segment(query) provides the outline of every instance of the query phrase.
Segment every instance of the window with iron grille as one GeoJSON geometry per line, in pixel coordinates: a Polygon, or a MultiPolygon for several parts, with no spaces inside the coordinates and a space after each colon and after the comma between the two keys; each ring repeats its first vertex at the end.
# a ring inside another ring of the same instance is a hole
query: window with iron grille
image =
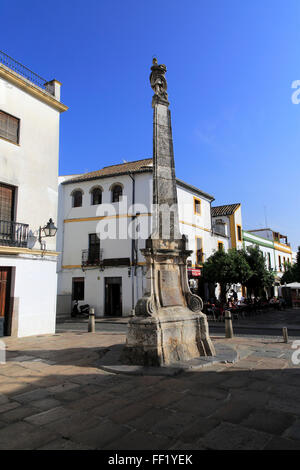
{"type": "Polygon", "coordinates": [[[0,137],[17,144],[19,143],[19,127],[20,121],[19,119],[8,114],[2,111],[0,111],[0,137]]]}

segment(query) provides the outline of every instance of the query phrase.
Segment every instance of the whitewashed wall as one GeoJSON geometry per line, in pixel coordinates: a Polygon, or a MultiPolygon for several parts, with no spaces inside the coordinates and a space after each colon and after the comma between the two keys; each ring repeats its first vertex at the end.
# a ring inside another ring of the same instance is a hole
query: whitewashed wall
{"type": "Polygon", "coordinates": [[[17,336],[20,337],[43,334],[55,333],[56,301],[57,284],[56,263],[56,258],[52,259],[47,259],[24,257],[18,259],[13,257],[0,257],[0,266],[15,267],[14,304],[13,321],[17,323],[17,336]]]}
{"type": "MultiPolygon", "coordinates": [[[[67,296],[71,297],[73,277],[85,277],[85,299],[79,303],[87,303],[94,307],[97,316],[104,316],[104,277],[122,277],[122,304],[123,315],[130,315],[132,307],[132,282],[134,286],[134,305],[143,292],[145,285],[142,266],[136,267],[136,276],[128,277],[128,267],[106,268],[103,272],[98,269],[87,269],[83,272],[81,268],[81,251],[88,248],[88,233],[95,233],[105,225],[116,223],[114,218],[99,224],[99,220],[84,220],[91,218],[96,218],[104,215],[101,211],[103,205],[112,203],[110,189],[112,184],[119,183],[123,186],[123,195],[127,200],[127,204],[112,204],[105,215],[112,216],[132,214],[131,208],[132,200],[132,179],[126,175],[101,178],[94,180],[60,185],[59,233],[58,250],[62,251],[61,264],[59,268],[58,287],[58,295],[62,297],[62,302],[57,302],[65,308],[67,296]],[[95,186],[99,186],[103,189],[102,198],[102,205],[92,207],[90,190],[95,186]],[[81,189],[83,193],[82,207],[72,208],[72,193],[75,189],[81,189]]],[[[203,249],[206,260],[217,248],[219,239],[223,241],[225,250],[229,247],[229,239],[221,236],[214,236],[211,231],[210,200],[193,191],[178,185],[177,188],[180,226],[181,232],[188,237],[188,249],[193,250],[191,258],[193,266],[195,261],[196,237],[201,237],[203,241],[203,249]],[[201,200],[201,215],[195,215],[194,210],[194,196],[201,200]]],[[[140,251],[145,245],[145,239],[151,234],[151,218],[149,214],[151,210],[152,196],[152,173],[134,174],[136,201],[135,212],[141,213],[134,223],[139,225],[143,238],[137,241],[138,255],[138,261],[142,265],[145,261],[140,251]]],[[[108,239],[99,241],[103,250],[103,258],[131,258],[131,238],[121,239],[108,239]]],[[[131,218],[124,217],[119,219],[128,234],[128,227],[132,223],[131,218]]],[[[69,175],[61,179],[70,179],[69,175]]]]}
{"type": "Polygon", "coordinates": [[[268,266],[268,253],[270,254],[271,266],[272,269],[275,269],[274,256],[274,251],[273,244],[272,242],[255,235],[249,232],[245,232],[245,236],[250,239],[253,240],[252,242],[248,240],[244,240],[244,244],[245,248],[249,247],[250,246],[256,246],[258,245],[263,254],[266,261],[266,266],[268,266]],[[262,245],[262,243],[269,244],[269,247],[262,245]]]}
{"type": "MultiPolygon", "coordinates": [[[[20,119],[19,140],[19,146],[0,138],[0,182],[17,187],[16,222],[28,224],[30,236],[28,246],[30,248],[41,249],[38,241],[39,227],[45,225],[51,217],[57,225],[58,179],[59,133],[60,112],[49,105],[14,85],[0,78],[0,109],[20,119]]],[[[13,314],[13,323],[18,325],[16,333],[19,337],[38,334],[53,333],[55,328],[57,282],[55,255],[48,258],[40,255],[20,255],[0,256],[0,266],[11,266],[15,268],[15,279],[14,304],[19,307],[13,314]]],[[[56,247],[56,237],[42,239],[46,244],[46,250],[54,251],[56,247]]]]}
{"type": "MultiPolygon", "coordinates": [[[[34,236],[38,237],[38,229],[47,223],[51,216],[56,223],[57,217],[58,165],[59,141],[59,112],[8,82],[6,89],[6,95],[4,103],[0,103],[0,109],[20,119],[20,140],[19,145],[15,145],[0,138],[0,166],[1,170],[0,181],[18,187],[16,218],[17,222],[29,224],[34,236]]],[[[47,249],[55,250],[56,243],[55,237],[46,239],[47,249]]],[[[32,238],[32,246],[40,248],[38,241],[32,238]]]]}

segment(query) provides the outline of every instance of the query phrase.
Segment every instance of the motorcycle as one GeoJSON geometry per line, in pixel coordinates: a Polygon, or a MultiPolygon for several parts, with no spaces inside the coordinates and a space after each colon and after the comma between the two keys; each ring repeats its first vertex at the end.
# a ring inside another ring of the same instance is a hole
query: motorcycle
{"type": "Polygon", "coordinates": [[[78,300],[75,300],[71,316],[74,317],[78,316],[81,317],[89,317],[89,311],[90,307],[89,304],[85,304],[80,306],[78,306],[78,300]]]}

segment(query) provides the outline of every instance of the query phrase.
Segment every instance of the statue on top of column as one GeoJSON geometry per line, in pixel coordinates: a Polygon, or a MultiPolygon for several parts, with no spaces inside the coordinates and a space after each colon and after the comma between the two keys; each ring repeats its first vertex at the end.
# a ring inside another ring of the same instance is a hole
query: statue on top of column
{"type": "Polygon", "coordinates": [[[150,81],[151,86],[155,94],[156,95],[164,100],[168,100],[168,95],[166,91],[167,89],[167,82],[165,76],[165,74],[167,70],[166,66],[164,64],[158,65],[157,59],[153,57],[153,64],[151,68],[150,81]]]}

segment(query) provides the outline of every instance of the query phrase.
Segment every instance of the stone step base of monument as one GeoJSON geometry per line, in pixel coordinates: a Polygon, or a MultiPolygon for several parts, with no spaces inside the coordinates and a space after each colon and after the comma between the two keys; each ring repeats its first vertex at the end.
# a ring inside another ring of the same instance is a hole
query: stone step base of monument
{"type": "Polygon", "coordinates": [[[118,374],[137,375],[174,376],[183,372],[196,371],[215,364],[219,364],[234,363],[238,361],[238,353],[234,348],[223,343],[215,344],[216,356],[199,357],[186,361],[177,362],[173,364],[165,365],[158,367],[146,367],[139,365],[125,365],[120,362],[121,355],[124,345],[122,344],[113,346],[103,357],[97,362],[97,366],[104,371],[118,374]]]}

